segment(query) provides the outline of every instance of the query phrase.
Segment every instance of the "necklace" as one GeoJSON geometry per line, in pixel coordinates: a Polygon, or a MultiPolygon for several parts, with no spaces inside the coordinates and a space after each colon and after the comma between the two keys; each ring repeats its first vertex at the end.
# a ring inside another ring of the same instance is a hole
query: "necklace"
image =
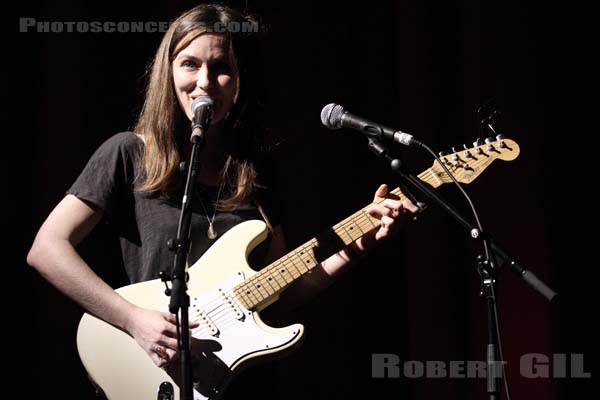
{"type": "Polygon", "coordinates": [[[223,185],[223,182],[221,182],[214,205],[214,209],[213,213],[212,218],[208,218],[208,213],[204,204],[202,197],[199,196],[201,204],[208,222],[209,226],[207,232],[207,237],[213,241],[218,235],[218,234],[214,227],[214,222],[216,215],[218,204],[219,199],[223,185]]]}

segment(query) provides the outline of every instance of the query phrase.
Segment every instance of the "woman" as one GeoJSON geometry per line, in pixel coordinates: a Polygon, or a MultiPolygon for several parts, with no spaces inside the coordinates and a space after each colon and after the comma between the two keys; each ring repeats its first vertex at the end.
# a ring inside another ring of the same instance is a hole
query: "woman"
{"type": "MultiPolygon", "coordinates": [[[[201,168],[198,178],[199,193],[193,206],[192,227],[193,244],[188,261],[192,265],[216,239],[234,225],[249,219],[264,219],[273,226],[265,260],[273,260],[285,254],[285,243],[268,190],[264,185],[259,167],[262,132],[256,122],[255,69],[253,64],[255,32],[226,30],[233,22],[257,25],[254,19],[220,5],[200,5],[180,16],[166,33],[154,59],[143,109],[134,131],[117,134],[104,143],[95,153],[78,179],[41,226],[26,260],[53,285],[80,304],[90,313],[129,333],[159,368],[173,360],[177,350],[175,316],[160,311],[142,308],[127,301],[96,275],[77,253],[76,246],[101,220],[107,222],[119,236],[125,268],[131,283],[157,278],[159,272],[172,263],[173,256],[166,247],[166,241],[175,236],[181,203],[182,181],[180,162],[189,159],[191,104],[197,96],[210,96],[215,103],[211,125],[205,134],[205,142],[200,154],[201,168]]],[[[368,213],[381,220],[381,227],[366,234],[348,247],[325,260],[316,270],[285,291],[281,302],[300,302],[325,287],[358,257],[389,236],[399,215],[417,211],[413,204],[387,199],[372,206],[368,213]]],[[[377,201],[386,196],[387,187],[383,184],[374,195],[377,201]]]]}

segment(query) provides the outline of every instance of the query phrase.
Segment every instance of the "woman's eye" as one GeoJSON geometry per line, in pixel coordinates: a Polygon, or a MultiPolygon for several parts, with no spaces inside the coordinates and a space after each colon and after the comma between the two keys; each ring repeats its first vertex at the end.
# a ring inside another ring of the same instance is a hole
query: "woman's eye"
{"type": "Polygon", "coordinates": [[[184,60],[181,64],[182,67],[191,68],[195,67],[195,63],[193,61],[189,60],[184,60]]]}

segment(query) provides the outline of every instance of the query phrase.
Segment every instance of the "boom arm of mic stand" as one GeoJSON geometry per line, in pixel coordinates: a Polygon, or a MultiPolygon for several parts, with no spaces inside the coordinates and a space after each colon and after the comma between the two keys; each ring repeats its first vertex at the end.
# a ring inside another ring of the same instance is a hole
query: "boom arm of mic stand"
{"type": "Polygon", "coordinates": [[[494,242],[490,236],[484,234],[472,225],[456,211],[453,207],[426,184],[412,174],[400,171],[407,180],[427,196],[444,209],[462,225],[471,232],[471,237],[476,239],[480,238],[484,240],[488,240],[495,254],[500,256],[504,262],[508,264],[513,272],[517,274],[535,290],[542,295],[551,303],[557,295],[554,291],[538,278],[534,273],[527,270],[523,267],[511,256],[494,242]]]}
{"type": "Polygon", "coordinates": [[[551,302],[552,302],[558,294],[554,291],[538,278],[534,273],[527,270],[523,267],[510,255],[496,244],[489,235],[485,234],[472,225],[445,200],[428,185],[410,173],[403,171],[397,171],[402,174],[409,182],[441,207],[471,233],[472,238],[477,239],[488,240],[495,254],[500,256],[505,264],[508,264],[513,272],[517,274],[535,290],[551,302]]]}

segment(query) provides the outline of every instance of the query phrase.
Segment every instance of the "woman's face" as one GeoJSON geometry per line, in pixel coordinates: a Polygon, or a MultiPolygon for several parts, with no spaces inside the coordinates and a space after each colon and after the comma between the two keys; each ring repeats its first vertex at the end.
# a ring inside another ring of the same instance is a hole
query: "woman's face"
{"type": "Polygon", "coordinates": [[[222,121],[226,117],[236,100],[239,88],[239,76],[235,58],[230,50],[229,42],[224,35],[205,33],[197,37],[186,47],[179,52],[172,64],[174,86],[180,105],[191,122],[192,118],[191,106],[194,99],[199,96],[209,96],[214,100],[215,104],[213,111],[212,124],[222,121]]]}

